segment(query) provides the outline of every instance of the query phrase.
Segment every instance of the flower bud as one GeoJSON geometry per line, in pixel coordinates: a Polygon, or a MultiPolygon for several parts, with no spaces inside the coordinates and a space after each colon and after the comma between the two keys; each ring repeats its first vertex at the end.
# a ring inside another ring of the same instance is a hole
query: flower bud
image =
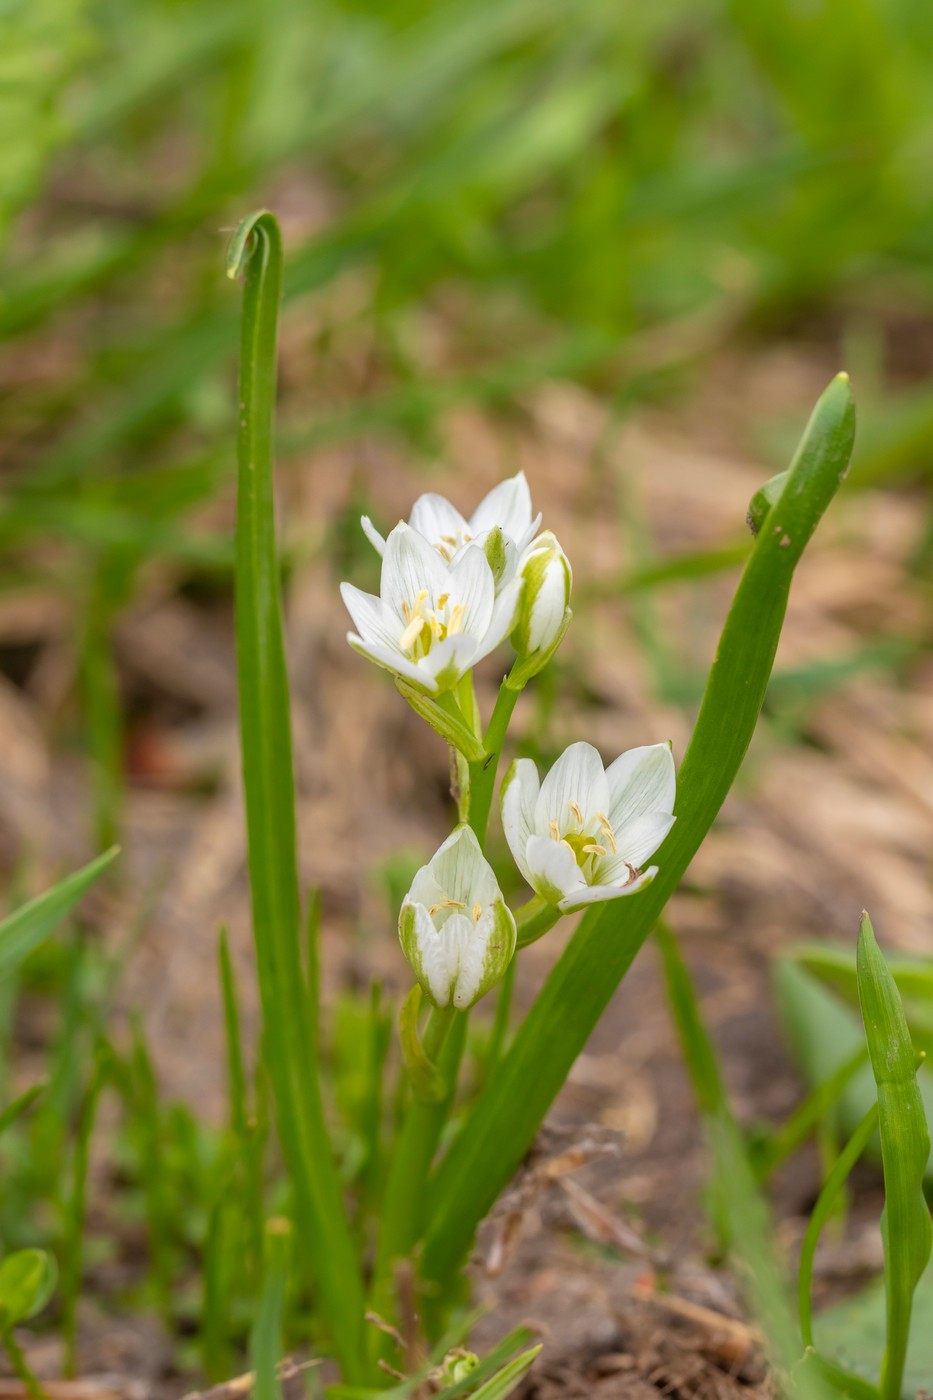
{"type": "Polygon", "coordinates": [[[399,934],[402,948],[427,998],[440,1009],[451,1004],[462,1011],[470,1007],[503,977],[516,948],[516,928],[513,916],[506,905],[493,872],[483,855],[472,828],[462,824],[447,838],[429,863],[419,870],[402,905],[399,920],[399,934]]]}
{"type": "Polygon", "coordinates": [[[512,636],[512,643],[519,659],[541,656],[543,662],[560,641],[569,621],[568,613],[572,583],[572,571],[568,560],[554,534],[548,531],[540,535],[525,552],[519,563],[519,574],[525,583],[512,636]]]}

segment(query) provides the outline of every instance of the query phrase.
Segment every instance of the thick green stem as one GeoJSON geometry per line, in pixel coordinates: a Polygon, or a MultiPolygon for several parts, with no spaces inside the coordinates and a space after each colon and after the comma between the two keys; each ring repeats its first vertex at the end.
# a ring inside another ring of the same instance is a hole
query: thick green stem
{"type": "Polygon", "coordinates": [[[253,921],[268,1070],[274,1090],[280,1133],[293,1187],[304,1255],[313,1271],[319,1309],[327,1321],[346,1382],[360,1384],[366,1379],[363,1333],[364,1296],[360,1266],[353,1243],[326,1126],[309,1021],[301,950],[290,711],[274,521],[273,477],[277,326],[282,264],[281,236],[274,217],[264,211],[242,222],[231,245],[227,274],[244,276],[239,402],[236,593],[236,625],[241,737],[253,921]]]}
{"type": "MultiPolygon", "coordinates": [[[[521,949],[536,941],[553,928],[562,916],[562,912],[556,906],[547,904],[539,900],[540,907],[529,913],[525,919],[517,922],[517,948],[521,949]]],[[[536,902],[531,900],[530,905],[536,902]]]]}
{"type": "Polygon", "coordinates": [[[470,790],[469,821],[482,847],[485,841],[499,761],[508,727],[520,690],[511,689],[505,681],[500,688],[496,703],[484,739],[485,757],[469,764],[470,790]]]}
{"type": "Polygon", "coordinates": [[[16,1341],[11,1329],[5,1329],[2,1334],[2,1343],[15,1373],[24,1386],[31,1400],[48,1400],[46,1393],[31,1370],[21,1349],[16,1341]]]}
{"type": "MultiPolygon", "coordinates": [[[[421,1042],[429,1059],[438,1065],[447,1086],[443,1099],[431,1102],[409,1095],[401,1128],[394,1146],[381,1208],[381,1226],[371,1299],[372,1310],[389,1317],[394,1311],[394,1264],[411,1250],[421,1231],[425,1199],[424,1187],[451,1104],[454,1089],[449,1076],[455,1077],[463,1047],[467,1023],[465,1014],[449,1006],[442,1009],[433,1007],[421,1042]]],[[[383,1349],[381,1338],[373,1337],[377,1351],[383,1349]]]]}

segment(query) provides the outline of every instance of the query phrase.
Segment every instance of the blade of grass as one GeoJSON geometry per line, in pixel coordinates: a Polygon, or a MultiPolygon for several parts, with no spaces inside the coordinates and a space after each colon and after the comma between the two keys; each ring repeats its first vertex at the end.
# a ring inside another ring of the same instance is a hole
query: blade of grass
{"type": "Polygon", "coordinates": [[[61,1278],[62,1312],[62,1332],[64,1344],[64,1374],[68,1379],[77,1375],[77,1305],[81,1287],[87,1183],[91,1138],[101,1093],[106,1083],[106,1055],[99,1049],[81,1109],[74,1152],[71,1194],[67,1207],[64,1236],[61,1278]]]}
{"type": "Polygon", "coordinates": [[[923,1181],[930,1150],[930,1135],[916,1078],[916,1057],[897,987],[878,946],[868,914],[863,914],[859,934],[857,969],[859,998],[873,1073],[876,1081],[885,1188],[885,1204],[882,1222],[885,1256],[887,1336],[880,1381],[882,1400],[900,1400],[909,1337],[914,1290],[929,1261],[933,1244],[933,1226],[923,1192],[923,1181]]]}
{"type": "Polygon", "coordinates": [[[834,379],[817,404],[796,455],[783,494],[766,519],[742,577],[720,641],[692,739],[678,781],[677,823],[658,853],[659,876],[637,899],[618,901],[585,915],[489,1084],[485,1088],[435,1174],[428,1215],[430,1225],[423,1258],[424,1276],[442,1283],[449,1280],[467,1254],[476,1227],[516,1169],[577,1056],[713,822],[741,764],[753,734],[773,664],[794,569],[846,471],[854,438],[854,411],[846,375],[834,379]]]}
{"type": "Polygon", "coordinates": [[[857,1161],[864,1151],[876,1130],[878,1119],[878,1104],[873,1104],[836,1160],[824,1184],[810,1217],[801,1248],[798,1276],[798,1305],[801,1330],[805,1346],[814,1347],[811,1300],[813,1268],[816,1249],[823,1229],[834,1210],[837,1199],[857,1161]]]}
{"type": "Polygon", "coordinates": [[[274,524],[273,445],[278,307],[281,290],[281,236],[273,215],[263,212],[243,220],[231,245],[228,273],[245,273],[239,403],[236,619],[241,735],[253,922],[267,1058],[306,1256],[313,1264],[320,1301],[345,1377],[351,1382],[364,1381],[363,1286],[325,1123],[320,1083],[312,1049],[301,946],[290,713],[274,524]]]}
{"type": "Polygon", "coordinates": [[[266,1258],[262,1291],[258,1315],[250,1338],[250,1358],[254,1377],[252,1389],[253,1400],[283,1400],[278,1370],[282,1349],[283,1312],[288,1254],[291,1232],[290,1222],[280,1217],[268,1220],[266,1227],[266,1258]]]}
{"type": "Polygon", "coordinates": [[[94,882],[113,861],[118,853],[118,848],[114,847],[43,894],[10,915],[0,923],[0,980],[8,976],[75,906],[94,882]]]}

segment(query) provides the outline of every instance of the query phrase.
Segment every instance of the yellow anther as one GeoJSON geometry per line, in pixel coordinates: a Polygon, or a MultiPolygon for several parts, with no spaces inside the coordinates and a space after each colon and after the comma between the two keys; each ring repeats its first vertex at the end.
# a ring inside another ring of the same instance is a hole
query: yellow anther
{"type": "Polygon", "coordinates": [[[478,923],[482,915],[482,906],[480,902],[474,904],[472,912],[474,923],[478,923]]]}
{"type": "Polygon", "coordinates": [[[567,805],[572,814],[579,824],[584,825],[584,819],[581,807],[577,801],[573,799],[569,799],[567,805]]]}
{"type": "Polygon", "coordinates": [[[556,841],[560,841],[561,837],[559,825],[556,819],[552,819],[549,823],[549,831],[552,838],[556,841]]]}
{"type": "Polygon", "coordinates": [[[429,914],[433,915],[445,908],[449,908],[461,910],[466,907],[464,903],[445,896],[435,905],[429,907],[429,914]]]}
{"type": "Polygon", "coordinates": [[[429,591],[426,588],[419,591],[416,600],[416,607],[421,607],[427,599],[429,595],[429,591]]]}
{"type": "Polygon", "coordinates": [[[449,593],[445,592],[437,598],[437,609],[442,609],[446,606],[449,599],[449,593]]]}
{"type": "Polygon", "coordinates": [[[425,625],[425,619],[419,615],[415,615],[410,620],[399,641],[399,646],[402,651],[407,651],[411,649],[418,638],[425,625]]]}
{"type": "Polygon", "coordinates": [[[582,847],[583,852],[589,854],[594,854],[602,857],[607,854],[607,848],[597,843],[593,842],[587,844],[582,847]]]}
{"type": "Polygon", "coordinates": [[[601,831],[607,843],[613,854],[617,854],[617,846],[613,831],[608,819],[604,813],[596,813],[597,819],[600,825],[601,831]]]}
{"type": "Polygon", "coordinates": [[[465,613],[465,607],[463,603],[458,603],[453,607],[447,627],[447,636],[453,635],[459,632],[462,626],[465,613]]]}
{"type": "Polygon", "coordinates": [[[456,547],[457,543],[457,539],[456,536],[446,534],[440,536],[441,541],[452,547],[456,547]]]}

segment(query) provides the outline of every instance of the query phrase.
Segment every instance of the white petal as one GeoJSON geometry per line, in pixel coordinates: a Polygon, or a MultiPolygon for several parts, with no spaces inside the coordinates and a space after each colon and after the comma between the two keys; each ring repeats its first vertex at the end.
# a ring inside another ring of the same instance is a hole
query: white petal
{"type": "Polygon", "coordinates": [[[515,577],[500,593],[495,602],[488,630],[480,642],[476,660],[480,660],[494,650],[509,634],[513,628],[524,585],[521,578],[515,577]]]}
{"type": "Polygon", "coordinates": [[[462,605],[463,610],[462,631],[479,640],[484,638],[492,619],[495,600],[495,581],[484,550],[472,545],[460,553],[448,571],[448,589],[450,596],[450,606],[462,605]]]}
{"type": "Polygon", "coordinates": [[[448,966],[455,972],[452,998],[454,1005],[461,1009],[469,1007],[475,999],[484,976],[488,941],[494,930],[495,922],[492,909],[488,907],[476,923],[469,914],[458,914],[450,919],[444,929],[444,936],[447,943],[448,966]]]}
{"type": "Polygon", "coordinates": [[[567,575],[563,562],[556,557],[550,563],[544,574],[543,580],[531,604],[530,615],[528,622],[528,651],[533,652],[552,644],[562,624],[569,599],[567,575]]]}
{"type": "Polygon", "coordinates": [[[361,637],[368,642],[373,641],[391,649],[397,649],[402,632],[402,623],[384,605],[380,598],[363,591],[351,584],[345,582],[340,585],[341,596],[361,637]]]}
{"type": "Polygon", "coordinates": [[[440,594],[447,590],[449,574],[446,566],[437,552],[421,534],[401,522],[389,535],[383,560],[380,591],[383,602],[400,618],[404,617],[402,603],[412,605],[425,588],[432,601],[440,594]]]}
{"type": "Polygon", "coordinates": [[[527,842],[534,833],[534,812],[540,785],[537,769],[531,759],[519,759],[512,763],[503,781],[500,796],[501,818],[505,836],[514,860],[526,881],[530,884],[531,880],[526,857],[527,842]]]}
{"type": "Polygon", "coordinates": [[[652,867],[645,871],[635,880],[626,885],[616,884],[602,884],[587,886],[581,891],[573,893],[560,901],[559,906],[563,912],[569,913],[594,903],[602,902],[638,892],[651,883],[657,873],[657,867],[652,867]]]}
{"type": "Polygon", "coordinates": [[[449,943],[443,930],[438,932],[427,909],[423,905],[415,904],[415,936],[421,964],[421,973],[429,988],[431,995],[438,1006],[443,1007],[449,1003],[453,987],[455,972],[450,966],[449,943]]]}
{"type": "Polygon", "coordinates": [[[347,640],[353,649],[382,667],[409,680],[420,689],[430,694],[436,694],[438,689],[437,682],[430,675],[406,658],[397,650],[377,642],[370,642],[352,633],[347,633],[347,640]]]}
{"type": "Polygon", "coordinates": [[[447,499],[436,493],[425,493],[417,499],[412,508],[409,519],[409,525],[423,536],[433,547],[442,542],[444,536],[455,541],[459,540],[464,532],[469,532],[469,527],[465,519],[447,499]]]}
{"type": "Polygon", "coordinates": [[[539,512],[531,522],[527,530],[520,536],[516,537],[516,544],[520,554],[525,552],[532,545],[539,530],[542,519],[542,513],[539,512]]]}
{"type": "Polygon", "coordinates": [[[615,760],[606,771],[610,794],[607,814],[618,841],[628,823],[648,813],[670,814],[673,809],[676,783],[673,757],[667,743],[630,749],[615,760]]]}
{"type": "Polygon", "coordinates": [[[578,828],[579,824],[570,807],[569,802],[579,805],[586,819],[600,811],[605,812],[608,799],[608,787],[600,755],[591,744],[579,741],[569,746],[553,766],[543,781],[536,806],[535,825],[537,832],[549,831],[551,822],[555,820],[561,835],[578,828]]]}
{"type": "Polygon", "coordinates": [[[441,845],[429,864],[429,868],[437,884],[449,898],[461,903],[470,911],[478,902],[484,906],[502,897],[493,871],[483,854],[475,834],[468,825],[459,825],[441,845]]]}
{"type": "Polygon", "coordinates": [[[586,886],[582,874],[571,849],[565,844],[544,836],[532,835],[526,846],[526,857],[529,869],[529,881],[534,889],[550,903],[556,903],[586,886]]]}
{"type": "Polygon", "coordinates": [[[636,819],[622,827],[617,836],[617,852],[602,859],[599,868],[599,878],[615,879],[621,877],[626,864],[639,867],[654,854],[674,824],[675,819],[673,815],[661,812],[652,812],[636,819]]]}
{"type": "Polygon", "coordinates": [[[373,524],[369,516],[361,516],[361,526],[367,538],[377,551],[381,557],[384,555],[386,547],[386,540],[373,524]]]}
{"type": "Polygon", "coordinates": [[[504,533],[517,542],[529,529],[531,524],[532,508],[529,488],[524,472],[520,471],[513,477],[500,483],[490,491],[474,512],[470,521],[470,529],[474,536],[497,526],[501,527],[504,533]]]}

